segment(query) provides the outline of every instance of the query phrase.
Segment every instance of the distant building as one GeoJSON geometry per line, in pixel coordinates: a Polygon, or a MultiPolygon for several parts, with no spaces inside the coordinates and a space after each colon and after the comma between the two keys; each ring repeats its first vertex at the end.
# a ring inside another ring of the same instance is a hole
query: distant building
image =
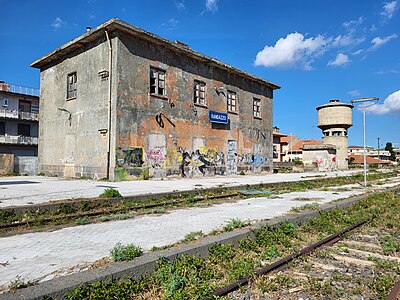
{"type": "Polygon", "coordinates": [[[273,162],[283,162],[283,158],[285,154],[283,149],[283,145],[281,141],[282,138],[288,136],[285,134],[281,133],[278,127],[274,127],[273,130],[273,162]]]}
{"type": "Polygon", "coordinates": [[[290,161],[297,160],[303,160],[303,147],[306,145],[322,145],[322,142],[317,140],[297,140],[297,142],[291,146],[289,150],[288,157],[290,161]]]}
{"type": "MultiPolygon", "coordinates": [[[[391,156],[390,152],[383,149],[379,149],[379,150],[372,147],[366,147],[366,155],[370,157],[372,157],[378,160],[387,161],[389,161],[391,156]]],[[[363,155],[364,153],[364,148],[361,146],[349,146],[348,149],[348,155],[363,155]]]]}
{"type": "Polygon", "coordinates": [[[283,137],[282,136],[280,140],[281,144],[281,161],[286,162],[288,162],[292,160],[293,156],[292,154],[293,152],[292,150],[294,145],[299,141],[299,138],[297,136],[290,134],[292,135],[287,135],[283,137]]]}
{"type": "Polygon", "coordinates": [[[318,112],[318,126],[322,131],[322,140],[324,144],[335,145],[337,154],[336,161],[336,165],[338,169],[348,169],[348,130],[352,125],[352,111],[353,105],[341,102],[338,100],[330,100],[330,102],[316,108],[318,112]]]}
{"type": "Polygon", "coordinates": [[[107,177],[111,179],[120,180],[154,177],[234,174],[244,172],[272,172],[273,149],[272,116],[273,91],[281,87],[272,83],[197,52],[181,42],[173,42],[116,19],[112,19],[80,36],[34,62],[31,66],[40,69],[41,83],[41,94],[39,160],[40,171],[50,175],[73,177],[87,176],[97,178],[107,177]]]}
{"type": "MultiPolygon", "coordinates": [[[[379,160],[376,158],[370,156],[366,156],[366,164],[369,165],[388,165],[392,164],[392,162],[388,160],[379,160]]],[[[362,155],[356,154],[352,154],[350,155],[349,156],[349,160],[351,164],[360,166],[364,164],[364,156],[362,155]]]]}
{"type": "Polygon", "coordinates": [[[7,154],[12,154],[15,156],[37,156],[38,152],[38,136],[39,124],[38,120],[39,106],[39,89],[28,88],[6,83],[0,80],[0,153],[7,154]]]}

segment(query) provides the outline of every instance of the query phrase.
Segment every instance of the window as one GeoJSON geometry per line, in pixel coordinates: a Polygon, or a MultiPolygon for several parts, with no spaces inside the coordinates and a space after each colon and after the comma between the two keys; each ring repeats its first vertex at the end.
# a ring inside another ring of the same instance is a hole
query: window
{"type": "Polygon", "coordinates": [[[76,98],[77,94],[77,73],[75,72],[70,74],[69,74],[67,79],[67,99],[71,99],[76,98]]]}
{"type": "Polygon", "coordinates": [[[227,108],[228,112],[237,112],[237,97],[236,93],[231,91],[227,91],[227,108]]]}
{"type": "Polygon", "coordinates": [[[30,136],[30,125],[28,124],[18,124],[18,135],[26,136],[30,136]]]}
{"type": "Polygon", "coordinates": [[[166,95],[165,90],[165,71],[160,70],[151,68],[150,71],[150,94],[152,94],[164,96],[166,95]]]}
{"type": "Polygon", "coordinates": [[[0,122],[0,135],[5,135],[5,122],[0,122]]]}
{"type": "Polygon", "coordinates": [[[29,101],[23,100],[19,100],[19,110],[22,112],[29,112],[30,114],[31,110],[31,102],[29,101]]]}
{"type": "Polygon", "coordinates": [[[253,98],[253,116],[256,118],[261,118],[261,113],[260,108],[261,104],[261,100],[256,98],[253,98]]]}
{"type": "Polygon", "coordinates": [[[207,105],[205,97],[205,83],[197,81],[195,81],[194,84],[194,103],[200,105],[206,106],[207,105]]]}

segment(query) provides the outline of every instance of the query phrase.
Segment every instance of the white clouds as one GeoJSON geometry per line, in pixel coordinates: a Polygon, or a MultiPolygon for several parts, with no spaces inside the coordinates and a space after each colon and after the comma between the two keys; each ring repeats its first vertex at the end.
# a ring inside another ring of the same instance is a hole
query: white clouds
{"type": "Polygon", "coordinates": [[[179,22],[179,21],[173,18],[171,18],[166,22],[161,24],[160,26],[166,29],[167,30],[173,30],[178,26],[179,22]]]}
{"type": "Polygon", "coordinates": [[[374,114],[380,115],[387,114],[400,114],[400,90],[397,91],[389,95],[385,100],[383,104],[378,104],[367,107],[366,106],[366,111],[371,113],[374,114]]]}
{"type": "Polygon", "coordinates": [[[180,0],[182,1],[175,1],[175,7],[179,10],[185,10],[186,8],[184,0],[180,0]]]}
{"type": "Polygon", "coordinates": [[[329,62],[328,65],[336,67],[338,66],[342,66],[347,64],[352,61],[348,58],[348,56],[342,53],[338,53],[335,59],[335,60],[329,62]]]}
{"type": "Polygon", "coordinates": [[[361,94],[359,90],[351,90],[353,91],[349,91],[348,94],[349,96],[354,97],[359,97],[361,94]]]}
{"type": "Polygon", "coordinates": [[[64,21],[59,17],[57,17],[51,24],[51,25],[56,31],[60,29],[66,25],[66,22],[64,21]]]}
{"type": "Polygon", "coordinates": [[[212,12],[215,13],[218,11],[218,0],[206,0],[205,3],[206,7],[206,11],[212,12]]]}
{"type": "Polygon", "coordinates": [[[379,48],[390,41],[391,40],[397,38],[397,34],[393,34],[384,38],[376,37],[370,42],[373,44],[370,48],[371,51],[375,50],[379,48]]]}
{"type": "Polygon", "coordinates": [[[347,21],[342,23],[343,26],[350,31],[353,31],[355,26],[361,25],[364,21],[365,20],[363,16],[360,16],[358,19],[354,20],[347,21]]]}
{"type": "Polygon", "coordinates": [[[340,35],[336,37],[335,37],[332,42],[332,46],[337,47],[353,47],[365,41],[365,38],[361,37],[362,38],[356,38],[351,35],[340,35]]]}
{"type": "Polygon", "coordinates": [[[267,46],[261,51],[257,53],[255,61],[256,66],[274,67],[281,68],[301,68],[305,70],[311,70],[312,68],[311,64],[314,60],[314,58],[322,54],[325,50],[324,48],[329,43],[324,37],[320,36],[305,39],[303,34],[297,32],[288,34],[285,38],[280,38],[274,46],[267,46]]]}
{"type": "Polygon", "coordinates": [[[397,1],[387,2],[383,7],[383,12],[382,10],[381,15],[384,19],[385,20],[390,20],[393,16],[395,12],[399,7],[397,1]]]}

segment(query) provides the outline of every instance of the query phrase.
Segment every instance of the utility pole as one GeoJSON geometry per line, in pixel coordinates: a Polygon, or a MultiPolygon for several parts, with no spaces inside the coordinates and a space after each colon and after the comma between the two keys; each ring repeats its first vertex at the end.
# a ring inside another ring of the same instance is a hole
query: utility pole
{"type": "Polygon", "coordinates": [[[380,148],[379,150],[380,146],[380,138],[379,137],[377,138],[378,144],[378,170],[380,167],[380,148]]]}

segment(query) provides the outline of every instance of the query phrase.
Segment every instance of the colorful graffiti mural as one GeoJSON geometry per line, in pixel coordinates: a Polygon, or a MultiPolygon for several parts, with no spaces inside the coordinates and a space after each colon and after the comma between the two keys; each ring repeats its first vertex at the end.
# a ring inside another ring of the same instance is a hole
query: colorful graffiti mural
{"type": "Polygon", "coordinates": [[[241,155],[237,155],[237,141],[227,141],[227,152],[226,156],[223,152],[218,151],[216,147],[200,147],[192,151],[181,147],[172,148],[158,147],[152,148],[144,151],[140,146],[136,148],[122,149],[117,150],[117,156],[116,163],[119,170],[125,170],[128,175],[133,175],[140,176],[143,168],[147,168],[150,172],[151,176],[159,177],[177,175],[184,177],[192,177],[197,175],[210,176],[215,175],[236,174],[238,170],[238,166],[240,166],[240,170],[253,171],[265,164],[266,158],[262,155],[249,152],[241,155]]]}

